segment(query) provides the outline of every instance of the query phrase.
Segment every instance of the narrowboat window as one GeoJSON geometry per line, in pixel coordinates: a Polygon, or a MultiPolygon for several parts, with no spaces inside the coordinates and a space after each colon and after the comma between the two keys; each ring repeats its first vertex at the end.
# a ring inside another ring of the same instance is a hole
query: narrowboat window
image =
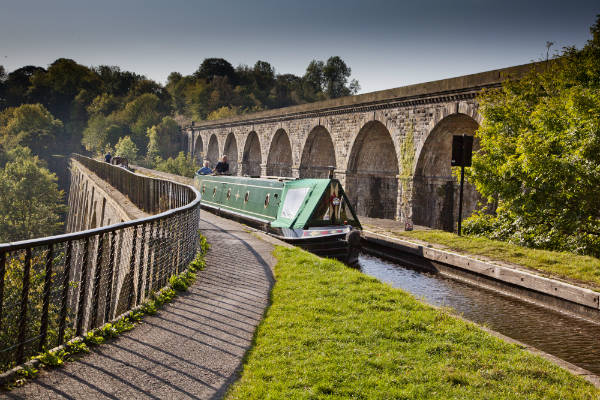
{"type": "Polygon", "coordinates": [[[269,205],[270,199],[270,194],[267,194],[265,198],[264,206],[265,208],[269,205]]]}
{"type": "Polygon", "coordinates": [[[217,187],[213,188],[213,197],[217,196],[216,195],[216,188],[217,187]]]}
{"type": "Polygon", "coordinates": [[[227,195],[227,199],[229,200],[231,196],[231,189],[228,189],[227,195]]]}
{"type": "Polygon", "coordinates": [[[245,203],[248,202],[249,198],[249,192],[247,191],[245,195],[244,201],[245,203]]]}
{"type": "Polygon", "coordinates": [[[310,190],[310,188],[294,188],[287,191],[284,203],[282,208],[281,215],[283,218],[292,219],[295,217],[300,208],[303,203],[306,196],[310,190]]]}

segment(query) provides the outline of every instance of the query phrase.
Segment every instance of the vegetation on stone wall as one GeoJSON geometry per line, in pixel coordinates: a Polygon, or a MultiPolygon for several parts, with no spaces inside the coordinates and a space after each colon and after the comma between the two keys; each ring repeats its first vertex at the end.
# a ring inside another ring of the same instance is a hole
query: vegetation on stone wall
{"type": "Polygon", "coordinates": [[[474,155],[471,178],[480,193],[491,203],[497,206],[493,215],[482,212],[471,217],[465,224],[465,232],[504,240],[536,248],[571,251],[576,253],[600,256],[600,158],[600,15],[591,30],[592,36],[583,49],[567,48],[555,59],[542,63],[538,69],[519,81],[506,81],[500,89],[484,91],[479,98],[483,123],[477,132],[481,145],[481,151],[474,155]]]}
{"type": "Polygon", "coordinates": [[[406,217],[411,215],[410,207],[412,196],[412,181],[414,172],[415,160],[414,126],[412,120],[407,128],[406,133],[401,143],[400,150],[400,182],[402,201],[402,215],[406,217]]]}

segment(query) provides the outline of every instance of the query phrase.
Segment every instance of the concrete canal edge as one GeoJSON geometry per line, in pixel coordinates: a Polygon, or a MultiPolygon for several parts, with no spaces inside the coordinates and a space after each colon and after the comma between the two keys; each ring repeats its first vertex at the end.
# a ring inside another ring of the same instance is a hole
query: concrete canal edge
{"type": "Polygon", "coordinates": [[[600,324],[600,293],[568,283],[538,275],[527,271],[476,259],[471,257],[448,251],[425,246],[421,244],[368,231],[363,231],[364,246],[367,252],[414,267],[423,268],[488,289],[492,290],[549,308],[583,318],[600,324]]]}
{"type": "MultiPolygon", "coordinates": [[[[426,247],[416,243],[368,231],[363,231],[363,238],[369,253],[416,267],[435,271],[454,279],[465,281],[471,284],[508,295],[565,313],[600,323],[600,310],[597,300],[600,294],[591,290],[523,271],[500,266],[448,251],[426,247]],[[589,310],[581,313],[583,307],[589,310]],[[547,301],[552,297],[557,301],[547,301]],[[374,250],[372,244],[378,246],[374,250]],[[391,249],[394,253],[388,253],[391,249]]],[[[600,390],[600,377],[592,372],[484,326],[468,320],[459,315],[454,316],[478,326],[486,332],[502,340],[516,345],[531,353],[539,356],[584,379],[600,390]]]]}

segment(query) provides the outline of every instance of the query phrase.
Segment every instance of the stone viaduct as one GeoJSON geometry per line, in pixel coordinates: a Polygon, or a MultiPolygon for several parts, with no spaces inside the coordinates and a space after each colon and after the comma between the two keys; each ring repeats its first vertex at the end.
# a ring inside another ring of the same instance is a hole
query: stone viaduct
{"type": "MultiPolygon", "coordinates": [[[[458,188],[450,167],[452,136],[458,134],[473,135],[481,122],[476,95],[484,88],[498,87],[504,79],[517,79],[531,69],[534,63],[508,68],[336,99],[266,111],[213,121],[207,121],[183,128],[183,133],[187,139],[186,151],[198,160],[205,158],[214,166],[220,154],[227,154],[232,172],[237,175],[259,176],[312,177],[326,177],[331,169],[344,186],[359,215],[408,221],[418,225],[453,230],[458,208],[458,188]]],[[[467,184],[464,206],[466,217],[475,209],[479,197],[471,185],[467,184]]]]}

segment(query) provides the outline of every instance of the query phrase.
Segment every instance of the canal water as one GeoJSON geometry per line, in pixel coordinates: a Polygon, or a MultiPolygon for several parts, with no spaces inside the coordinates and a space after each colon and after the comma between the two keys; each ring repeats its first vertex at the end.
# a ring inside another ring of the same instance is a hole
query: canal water
{"type": "Polygon", "coordinates": [[[359,260],[361,271],[391,285],[409,292],[419,299],[436,306],[450,307],[466,319],[484,325],[498,332],[544,351],[600,375],[600,325],[596,324],[507,296],[435,274],[418,271],[362,253],[359,260]]]}

